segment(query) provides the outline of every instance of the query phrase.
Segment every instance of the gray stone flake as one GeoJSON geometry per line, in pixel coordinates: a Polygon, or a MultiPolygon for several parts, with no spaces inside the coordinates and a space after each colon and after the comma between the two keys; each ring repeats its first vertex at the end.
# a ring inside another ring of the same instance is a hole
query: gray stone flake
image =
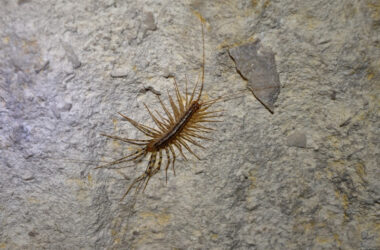
{"type": "Polygon", "coordinates": [[[276,68],[275,60],[273,52],[268,48],[264,48],[258,39],[257,41],[239,46],[229,49],[229,53],[236,64],[237,70],[247,82],[247,87],[264,106],[272,113],[274,112],[274,105],[280,92],[280,83],[278,74],[276,68]]]}
{"type": "Polygon", "coordinates": [[[303,148],[305,148],[307,144],[307,139],[305,134],[301,132],[296,131],[287,137],[287,144],[290,146],[298,147],[303,148]]]}
{"type": "Polygon", "coordinates": [[[81,62],[80,62],[78,57],[74,51],[74,50],[71,45],[66,42],[62,42],[62,45],[66,53],[66,55],[69,61],[72,63],[73,69],[76,69],[80,67],[81,66],[81,62]]]}

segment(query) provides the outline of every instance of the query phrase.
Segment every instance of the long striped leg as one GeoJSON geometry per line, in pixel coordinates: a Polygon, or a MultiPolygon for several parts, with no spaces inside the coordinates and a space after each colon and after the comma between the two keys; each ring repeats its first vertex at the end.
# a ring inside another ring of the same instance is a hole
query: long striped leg
{"type": "Polygon", "coordinates": [[[173,117],[165,106],[161,99],[157,94],[156,96],[158,99],[165,113],[170,121],[170,124],[174,123],[174,119],[173,117]]]}
{"type": "Polygon", "coordinates": [[[180,110],[179,112],[178,108],[174,102],[173,99],[169,93],[168,91],[169,104],[170,103],[172,109],[174,114],[175,120],[178,120],[180,117],[180,110]]]}
{"type": "MultiPolygon", "coordinates": [[[[146,181],[148,178],[148,182],[151,176],[151,170],[153,167],[155,163],[156,156],[156,152],[153,152],[150,157],[150,159],[146,169],[144,173],[139,177],[142,177],[137,186],[135,190],[135,195],[139,192],[146,181]]],[[[147,182],[144,188],[144,189],[144,191],[147,184],[147,182]]]]}
{"type": "Polygon", "coordinates": [[[157,126],[160,130],[161,129],[162,132],[167,130],[167,127],[162,122],[158,120],[150,110],[146,104],[144,102],[144,105],[150,115],[154,122],[157,126]]]}
{"type": "Polygon", "coordinates": [[[122,201],[128,194],[133,187],[137,184],[135,191],[135,196],[141,188],[141,185],[145,180],[148,176],[148,170],[152,162],[153,156],[153,154],[151,154],[150,159],[147,170],[141,175],[134,180],[129,187],[125,193],[122,197],[120,201],[122,201]]]}
{"type": "Polygon", "coordinates": [[[159,159],[157,163],[157,167],[152,166],[151,171],[148,176],[148,178],[145,185],[143,192],[144,192],[147,185],[151,177],[158,173],[160,169],[162,162],[162,152],[160,149],[159,154],[159,159]]]}
{"type": "Polygon", "coordinates": [[[154,170],[154,174],[156,174],[160,169],[162,162],[163,154],[162,156],[162,152],[160,149],[159,154],[159,160],[157,166],[158,167],[154,170]]]}
{"type": "Polygon", "coordinates": [[[132,161],[135,163],[132,165],[124,166],[114,167],[111,169],[122,169],[137,165],[139,163],[144,159],[147,154],[146,150],[145,153],[132,161]]]}
{"type": "Polygon", "coordinates": [[[216,122],[224,122],[220,120],[211,120],[200,118],[201,119],[197,120],[197,124],[199,121],[199,123],[206,122],[211,122],[209,123],[216,122]]]}
{"type": "Polygon", "coordinates": [[[167,183],[167,172],[170,165],[171,160],[170,158],[170,154],[168,148],[165,148],[166,153],[167,157],[167,163],[165,169],[166,181],[166,185],[167,183]]]}
{"type": "Polygon", "coordinates": [[[196,129],[202,132],[205,132],[201,130],[210,131],[215,131],[215,129],[203,126],[199,124],[194,123],[196,124],[191,124],[190,123],[189,128],[196,129]]]}
{"type": "MultiPolygon", "coordinates": [[[[212,141],[210,140],[214,140],[208,137],[205,137],[195,133],[188,130],[186,130],[185,132],[184,130],[184,135],[186,135],[199,138],[202,139],[212,141]]],[[[200,132],[205,132],[203,131],[202,131],[200,132]]]]}
{"type": "Polygon", "coordinates": [[[125,162],[132,161],[142,156],[145,156],[146,152],[145,148],[137,150],[131,154],[128,155],[119,159],[104,165],[98,166],[94,169],[105,168],[121,163],[125,162]],[[128,158],[131,157],[133,158],[128,158]]]}
{"type": "Polygon", "coordinates": [[[185,134],[181,136],[183,137],[183,139],[203,149],[205,149],[205,147],[195,141],[189,136],[185,134]]]}
{"type": "Polygon", "coordinates": [[[120,137],[106,134],[100,134],[103,136],[113,139],[118,140],[132,144],[139,145],[147,145],[149,142],[149,140],[141,140],[125,138],[120,137]]]}
{"type": "Polygon", "coordinates": [[[198,85],[200,79],[200,75],[198,75],[198,78],[193,90],[189,101],[189,104],[192,103],[192,102],[194,98],[195,92],[198,85]]]}
{"type": "Polygon", "coordinates": [[[174,78],[173,76],[175,89],[177,101],[179,105],[179,110],[180,108],[181,113],[183,113],[185,108],[183,104],[183,98],[180,93],[179,90],[176,80],[175,76],[174,78]]]}
{"type": "Polygon", "coordinates": [[[187,160],[187,159],[182,150],[182,147],[180,143],[178,142],[180,141],[174,141],[174,145],[177,147],[180,152],[180,153],[184,159],[186,162],[187,160]]]}
{"type": "Polygon", "coordinates": [[[156,163],[156,157],[157,155],[155,151],[154,153],[153,151],[152,156],[146,171],[147,177],[145,185],[142,192],[144,192],[150,179],[153,176],[154,172],[153,174],[154,167],[156,163]]]}
{"type": "Polygon", "coordinates": [[[175,175],[175,170],[174,166],[176,158],[176,155],[172,146],[170,144],[169,148],[173,156],[172,167],[174,175],[175,177],[176,173],[175,175]]]}
{"type": "Polygon", "coordinates": [[[126,197],[132,188],[136,183],[139,183],[146,178],[146,173],[143,174],[134,180],[120,200],[121,201],[126,197]]]}
{"type": "Polygon", "coordinates": [[[148,136],[153,137],[154,137],[160,134],[160,132],[153,128],[151,128],[142,124],[139,123],[124,115],[119,112],[118,114],[120,115],[135,127],[143,133],[148,136]]]}
{"type": "Polygon", "coordinates": [[[162,122],[166,127],[168,129],[170,128],[170,124],[171,124],[169,119],[166,118],[157,111],[155,110],[156,113],[162,121],[162,122]]]}
{"type": "Polygon", "coordinates": [[[181,144],[192,154],[199,160],[201,159],[191,150],[191,149],[185,141],[180,138],[176,139],[178,140],[180,144],[181,144]]]}

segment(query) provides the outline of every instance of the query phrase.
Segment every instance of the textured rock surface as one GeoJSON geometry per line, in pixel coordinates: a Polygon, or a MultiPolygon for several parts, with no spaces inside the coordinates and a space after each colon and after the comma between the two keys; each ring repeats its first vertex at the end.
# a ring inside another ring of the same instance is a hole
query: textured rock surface
{"type": "Polygon", "coordinates": [[[177,248],[232,249],[379,249],[380,191],[379,155],[380,7],[378,0],[348,1],[297,0],[293,1],[200,1],[115,1],[5,1],[0,8],[0,248],[11,249],[31,248],[66,249],[120,248],[159,249],[177,248]],[[130,209],[131,198],[118,202],[132,179],[144,170],[144,164],[122,171],[129,179],[114,171],[93,169],[92,165],[75,162],[66,158],[96,162],[118,158],[130,147],[101,137],[100,132],[142,137],[116,115],[119,110],[141,122],[152,124],[142,104],[157,105],[150,89],[160,91],[165,99],[166,89],[172,89],[169,76],[175,75],[183,88],[186,73],[193,84],[200,71],[201,53],[201,34],[197,11],[206,19],[206,94],[212,97],[242,89],[246,83],[237,72],[225,48],[257,39],[274,51],[282,88],[272,116],[252,95],[221,103],[227,114],[214,135],[215,141],[204,143],[208,150],[198,151],[203,160],[177,161],[176,177],[170,172],[167,186],[164,173],[156,175],[150,182],[145,194],[139,196],[134,209],[130,209]],[[303,131],[307,136],[307,146],[303,148],[289,146],[286,139],[295,131],[303,131]]]}

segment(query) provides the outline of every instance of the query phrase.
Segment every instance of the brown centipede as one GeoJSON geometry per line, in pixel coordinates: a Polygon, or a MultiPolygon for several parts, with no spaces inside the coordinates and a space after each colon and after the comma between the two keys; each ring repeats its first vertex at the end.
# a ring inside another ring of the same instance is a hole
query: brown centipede
{"type": "Polygon", "coordinates": [[[109,168],[120,163],[131,162],[138,162],[149,156],[149,162],[144,173],[142,174],[133,181],[121,199],[122,200],[130,191],[134,186],[137,194],[141,189],[145,190],[151,177],[160,171],[164,152],[167,158],[165,168],[166,180],[167,182],[167,172],[171,164],[175,175],[175,162],[177,157],[175,149],[177,149],[182,157],[187,161],[183,148],[187,150],[198,159],[200,159],[191,148],[189,144],[197,146],[204,149],[204,147],[194,139],[212,140],[199,133],[210,133],[213,129],[202,124],[220,121],[212,119],[219,116],[221,111],[209,111],[209,108],[215,103],[223,99],[222,97],[206,101],[202,100],[202,93],[204,85],[205,49],[203,20],[201,19],[203,57],[201,74],[192,91],[191,96],[187,91],[187,79],[185,93],[181,95],[175,77],[173,81],[177,103],[175,102],[173,97],[168,93],[168,97],[172,112],[170,112],[161,99],[159,95],[155,95],[157,98],[166,116],[163,115],[156,111],[157,116],[144,104],[149,114],[153,120],[157,128],[153,128],[139,123],[120,113],[118,114],[145,135],[149,139],[132,139],[106,134],[102,134],[102,136],[140,146],[141,147],[128,155],[96,168],[109,168]],[[198,90],[199,78],[201,83],[198,90]]]}

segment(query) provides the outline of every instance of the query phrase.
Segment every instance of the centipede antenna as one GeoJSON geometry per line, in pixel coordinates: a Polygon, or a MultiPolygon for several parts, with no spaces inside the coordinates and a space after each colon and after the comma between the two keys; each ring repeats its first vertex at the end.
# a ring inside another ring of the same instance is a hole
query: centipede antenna
{"type": "Polygon", "coordinates": [[[205,64],[205,49],[204,32],[203,21],[201,17],[200,21],[201,21],[202,38],[202,51],[203,49],[202,58],[203,56],[202,63],[202,68],[201,87],[198,96],[197,100],[200,100],[201,95],[202,95],[204,83],[204,76],[205,68],[204,70],[205,64]]]}

